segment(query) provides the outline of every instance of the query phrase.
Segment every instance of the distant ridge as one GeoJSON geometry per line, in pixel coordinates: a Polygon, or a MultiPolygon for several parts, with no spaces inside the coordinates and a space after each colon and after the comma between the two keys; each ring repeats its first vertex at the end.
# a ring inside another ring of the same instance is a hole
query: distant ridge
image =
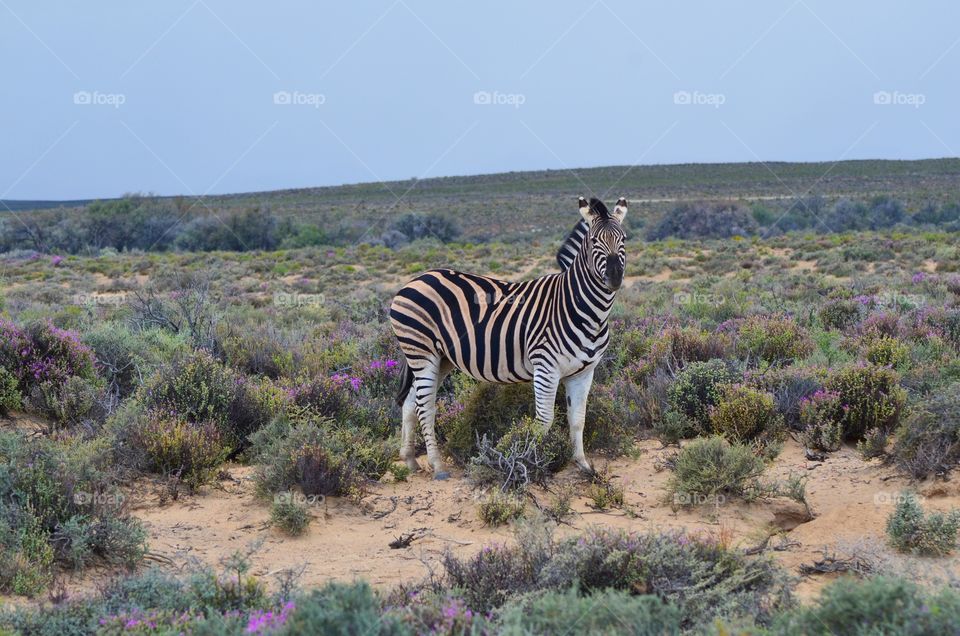
{"type": "MultiPolygon", "coordinates": [[[[731,187],[745,194],[781,193],[787,187],[822,186],[859,180],[874,181],[890,178],[897,180],[960,178],[960,157],[915,160],[848,160],[837,162],[766,162],[629,165],[510,172],[362,183],[211,195],[202,197],[208,201],[247,203],[253,200],[267,204],[294,196],[322,200],[395,198],[392,193],[408,192],[418,197],[447,196],[506,195],[511,193],[556,195],[583,194],[585,184],[601,192],[609,187],[615,191],[611,195],[629,193],[635,196],[681,196],[691,190],[706,195],[729,196],[731,187]]],[[[0,200],[0,212],[71,208],[88,205],[94,198],[64,201],[28,200],[0,200]]],[[[177,196],[164,196],[159,199],[173,199],[177,196]]],[[[108,197],[99,200],[113,200],[121,197],[108,197]]],[[[192,199],[192,195],[184,194],[183,198],[192,199]]]]}

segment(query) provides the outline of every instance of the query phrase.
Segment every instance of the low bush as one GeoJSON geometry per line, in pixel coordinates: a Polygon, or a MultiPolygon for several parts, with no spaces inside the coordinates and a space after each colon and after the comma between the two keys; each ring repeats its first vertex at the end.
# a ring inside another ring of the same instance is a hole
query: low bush
{"type": "Polygon", "coordinates": [[[776,611],[790,607],[792,602],[788,576],[769,559],[748,559],[711,541],[680,533],[656,534],[637,534],[597,527],[582,534],[560,540],[536,531],[520,535],[517,546],[493,546],[463,560],[449,554],[443,559],[447,585],[461,591],[468,606],[476,611],[487,612],[511,602],[523,603],[524,595],[533,592],[578,590],[583,595],[621,591],[640,597],[648,596],[676,606],[683,627],[704,626],[716,616],[754,615],[760,622],[768,622],[776,611]]]}
{"type": "Polygon", "coordinates": [[[821,389],[801,401],[800,408],[800,420],[802,428],[801,439],[806,447],[830,452],[839,450],[843,437],[843,421],[844,412],[839,393],[821,389]]]}
{"type": "Polygon", "coordinates": [[[109,445],[102,441],[28,439],[17,433],[0,432],[0,550],[4,555],[0,568],[0,590],[27,595],[39,594],[51,581],[55,564],[70,568],[84,567],[96,558],[113,565],[132,566],[140,560],[145,550],[145,532],[139,522],[130,516],[115,482],[109,445]]]}
{"type": "Polygon", "coordinates": [[[155,329],[134,332],[123,323],[107,322],[99,325],[83,333],[82,341],[93,350],[101,373],[106,381],[106,388],[120,398],[125,398],[133,394],[140,386],[145,378],[149,378],[164,361],[177,355],[186,347],[183,340],[166,332],[155,329]]]}
{"type": "Polygon", "coordinates": [[[738,353],[749,361],[761,362],[771,366],[784,366],[810,355],[814,349],[814,344],[808,333],[790,317],[779,315],[773,316],[752,316],[743,320],[738,324],[736,332],[736,346],[738,353]]]}
{"type": "Polygon", "coordinates": [[[956,547],[957,533],[960,528],[960,510],[954,510],[948,513],[933,512],[925,513],[915,495],[909,492],[900,493],[895,509],[888,518],[886,529],[891,545],[900,551],[936,556],[948,554],[956,547]]]}
{"type": "Polygon", "coordinates": [[[693,420],[682,413],[668,409],[653,425],[653,431],[657,438],[665,445],[673,445],[678,444],[680,440],[694,437],[703,432],[702,427],[699,422],[693,420]]]}
{"type": "Polygon", "coordinates": [[[533,407],[533,394],[531,386],[527,384],[497,385],[486,383],[480,383],[473,386],[462,399],[462,410],[447,421],[446,426],[439,431],[445,439],[444,450],[460,464],[466,464],[479,450],[478,441],[486,437],[492,442],[497,441],[510,430],[514,423],[532,415],[533,407]]]}
{"type": "Polygon", "coordinates": [[[309,525],[311,517],[306,505],[289,497],[278,496],[273,503],[271,510],[271,523],[290,536],[298,536],[303,534],[309,525]]]}
{"type": "Polygon", "coordinates": [[[398,617],[390,613],[381,615],[381,602],[367,583],[354,583],[348,584],[332,582],[297,599],[296,609],[286,620],[281,633],[291,635],[328,634],[345,636],[355,634],[367,636],[411,634],[410,630],[404,628],[398,617]]]}
{"type": "Polygon", "coordinates": [[[874,431],[884,434],[891,432],[898,424],[906,406],[906,392],[899,384],[899,375],[889,367],[859,364],[842,368],[830,375],[825,384],[825,389],[839,395],[842,411],[841,420],[844,438],[848,440],[863,440],[869,432],[874,431]]]}
{"type": "Polygon", "coordinates": [[[29,402],[33,410],[53,420],[58,427],[71,427],[84,423],[101,423],[107,416],[106,399],[102,389],[96,382],[77,376],[71,376],[62,382],[46,381],[33,388],[29,402]]]}
{"type": "Polygon", "coordinates": [[[673,463],[673,474],[668,484],[668,492],[676,503],[683,505],[712,501],[723,495],[739,496],[743,494],[749,482],[760,476],[764,469],[764,463],[747,446],[730,443],[721,436],[694,440],[682,448],[673,463]]]}
{"type": "Polygon", "coordinates": [[[844,330],[860,321],[861,317],[862,305],[856,301],[851,299],[835,299],[827,302],[818,310],[818,316],[822,325],[828,329],[844,330]]]}
{"type": "Polygon", "coordinates": [[[270,405],[259,400],[252,382],[227,368],[205,351],[200,350],[162,367],[158,371],[137,394],[137,401],[150,411],[162,411],[191,422],[214,423],[220,431],[220,442],[233,453],[243,451],[249,444],[249,436],[269,421],[272,416],[270,405]]]}
{"type": "Polygon", "coordinates": [[[731,339],[728,334],[720,332],[709,332],[696,327],[671,325],[649,338],[644,339],[636,354],[641,356],[636,362],[639,366],[637,375],[644,376],[659,369],[680,368],[692,362],[704,362],[725,357],[731,349],[731,339]]]}
{"type": "Polygon", "coordinates": [[[680,634],[681,612],[678,608],[651,595],[635,596],[624,590],[601,590],[582,597],[574,587],[569,590],[534,592],[511,601],[500,610],[498,617],[497,633],[506,635],[535,634],[561,634],[569,631],[574,624],[578,633],[595,634],[617,634],[628,633],[638,636],[667,636],[680,634]]]}
{"type": "Polygon", "coordinates": [[[960,632],[960,593],[949,587],[929,589],[898,577],[874,577],[862,581],[846,578],[829,584],[814,603],[787,612],[774,623],[772,632],[786,636],[863,636],[867,634],[893,634],[909,636],[930,636],[960,632]]]}
{"type": "Polygon", "coordinates": [[[470,461],[469,476],[476,483],[482,485],[495,484],[502,490],[521,490],[533,484],[543,485],[548,477],[565,466],[572,454],[572,448],[564,427],[556,425],[544,432],[541,425],[533,418],[525,417],[517,423],[494,444],[486,438],[481,439],[478,452],[470,461]]]}
{"type": "Polygon", "coordinates": [[[256,479],[258,490],[264,496],[297,488],[305,495],[357,496],[362,492],[365,481],[380,479],[388,470],[397,452],[396,439],[384,440],[375,438],[366,431],[339,426],[327,418],[320,417],[310,410],[279,417],[252,437],[251,458],[257,465],[256,479]]]}
{"type": "Polygon", "coordinates": [[[917,406],[896,431],[896,441],[892,451],[893,460],[898,467],[913,478],[921,479],[931,475],[944,475],[955,467],[960,458],[960,384],[955,383],[946,388],[943,393],[932,396],[922,404],[917,406]]]}
{"type": "Polygon", "coordinates": [[[85,418],[96,406],[100,383],[96,371],[96,361],[91,349],[82,343],[75,332],[60,329],[48,321],[33,324],[26,328],[21,328],[9,321],[0,318],[0,413],[26,405],[45,416],[53,418],[60,424],[76,423],[85,418]]]}
{"type": "Polygon", "coordinates": [[[756,441],[763,445],[780,440],[783,436],[784,429],[783,418],[778,412],[772,395],[741,384],[725,385],[717,404],[710,409],[710,419],[714,432],[735,443],[751,443],[756,441]]]}
{"type": "Polygon", "coordinates": [[[11,411],[22,409],[22,397],[19,390],[17,378],[4,367],[0,366],[0,417],[9,417],[11,411]]]}
{"type": "Polygon", "coordinates": [[[129,444],[142,453],[145,459],[144,470],[175,477],[194,491],[215,480],[223,463],[231,451],[225,446],[220,428],[213,422],[192,423],[176,413],[158,410],[143,413],[127,433],[129,444]]]}
{"type": "Polygon", "coordinates": [[[491,495],[479,504],[478,512],[481,520],[489,526],[500,526],[523,516],[525,509],[525,503],[521,497],[513,494],[505,494],[495,490],[491,495]]]}
{"type": "Polygon", "coordinates": [[[908,345],[894,337],[886,336],[879,336],[868,339],[864,346],[864,358],[873,365],[886,366],[897,368],[903,367],[910,360],[910,349],[908,345]]]}
{"type": "Polygon", "coordinates": [[[773,395],[777,410],[783,415],[786,425],[793,430],[802,430],[804,426],[801,420],[801,411],[804,400],[812,395],[822,388],[825,373],[821,369],[789,367],[788,368],[770,369],[760,372],[748,373],[745,379],[750,385],[773,395]]]}
{"type": "Polygon", "coordinates": [[[709,425],[709,410],[718,403],[722,395],[724,385],[733,383],[739,379],[723,360],[716,359],[706,362],[695,362],[688,365],[678,374],[674,383],[668,390],[668,401],[671,409],[689,418],[705,428],[709,425]]]}

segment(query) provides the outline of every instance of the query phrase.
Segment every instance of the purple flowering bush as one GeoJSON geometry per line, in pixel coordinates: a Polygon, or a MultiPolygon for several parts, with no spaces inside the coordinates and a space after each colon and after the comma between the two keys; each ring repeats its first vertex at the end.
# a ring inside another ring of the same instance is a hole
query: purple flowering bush
{"type": "Polygon", "coordinates": [[[806,447],[830,452],[839,450],[843,437],[843,427],[842,423],[845,411],[839,392],[820,389],[808,397],[802,399],[800,403],[800,420],[802,427],[801,439],[806,447]]]}
{"type": "Polygon", "coordinates": [[[102,382],[98,379],[96,360],[92,350],[81,342],[76,332],[60,329],[47,320],[22,329],[11,321],[0,318],[0,377],[3,381],[3,402],[6,406],[0,405],[0,414],[26,404],[34,410],[55,419],[60,424],[76,422],[88,415],[98,401],[102,382]]]}

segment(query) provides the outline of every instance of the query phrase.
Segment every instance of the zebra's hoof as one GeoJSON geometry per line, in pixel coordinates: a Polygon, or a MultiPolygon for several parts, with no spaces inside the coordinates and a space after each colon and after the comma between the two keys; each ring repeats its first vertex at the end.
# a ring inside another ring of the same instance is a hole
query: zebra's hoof
{"type": "Polygon", "coordinates": [[[450,477],[450,473],[446,471],[439,471],[434,474],[434,479],[437,480],[445,480],[449,478],[450,477]]]}

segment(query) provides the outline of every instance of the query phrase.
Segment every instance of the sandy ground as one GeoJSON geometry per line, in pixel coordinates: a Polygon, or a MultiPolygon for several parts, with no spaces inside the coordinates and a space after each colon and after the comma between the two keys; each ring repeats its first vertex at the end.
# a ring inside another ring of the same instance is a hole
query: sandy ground
{"type": "MultiPolygon", "coordinates": [[[[199,563],[214,565],[236,551],[250,552],[253,572],[271,579],[286,569],[303,569],[299,583],[310,587],[332,579],[364,578],[380,589],[418,580],[439,567],[439,561],[447,549],[465,556],[491,543],[512,541],[512,529],[487,527],[477,516],[477,504],[487,493],[473,488],[456,470],[448,481],[433,481],[427,472],[412,475],[407,482],[373,484],[360,503],[334,497],[312,506],[313,521],[304,537],[290,538],[269,525],[269,503],[255,497],[252,467],[229,465],[221,481],[200,494],[162,503],[161,485],[145,480],[126,488],[135,513],[148,528],[152,562],[181,571],[199,563]],[[408,548],[392,549],[388,543],[407,533],[416,537],[408,548]]],[[[808,462],[801,447],[791,440],[766,474],[772,479],[805,473],[812,520],[801,505],[783,497],[748,504],[737,500],[679,510],[663,497],[670,471],[657,469],[658,463],[676,451],[651,440],[640,443],[640,457],[610,461],[592,458],[597,467],[607,466],[612,479],[624,487],[627,510],[594,511],[585,496],[574,499],[575,514],[558,532],[573,533],[595,524],[642,532],[678,528],[715,537],[740,550],[755,547],[768,537],[767,551],[791,571],[822,556],[824,549],[842,554],[853,544],[867,545],[896,561],[899,573],[915,572],[918,578],[947,578],[960,571],[960,557],[929,559],[895,556],[884,547],[884,525],[898,494],[908,483],[878,461],[863,462],[853,448],[845,448],[821,462],[808,462]]],[[[950,482],[940,482],[918,487],[929,510],[960,506],[960,485],[950,482]]],[[[92,570],[80,575],[65,575],[64,582],[71,593],[93,590],[111,574],[92,570]]],[[[812,599],[834,574],[801,578],[797,590],[800,599],[812,599]]],[[[553,487],[571,483],[583,494],[587,486],[572,467],[559,474],[553,487]]],[[[534,494],[546,506],[551,494],[538,489],[534,494]]]]}

